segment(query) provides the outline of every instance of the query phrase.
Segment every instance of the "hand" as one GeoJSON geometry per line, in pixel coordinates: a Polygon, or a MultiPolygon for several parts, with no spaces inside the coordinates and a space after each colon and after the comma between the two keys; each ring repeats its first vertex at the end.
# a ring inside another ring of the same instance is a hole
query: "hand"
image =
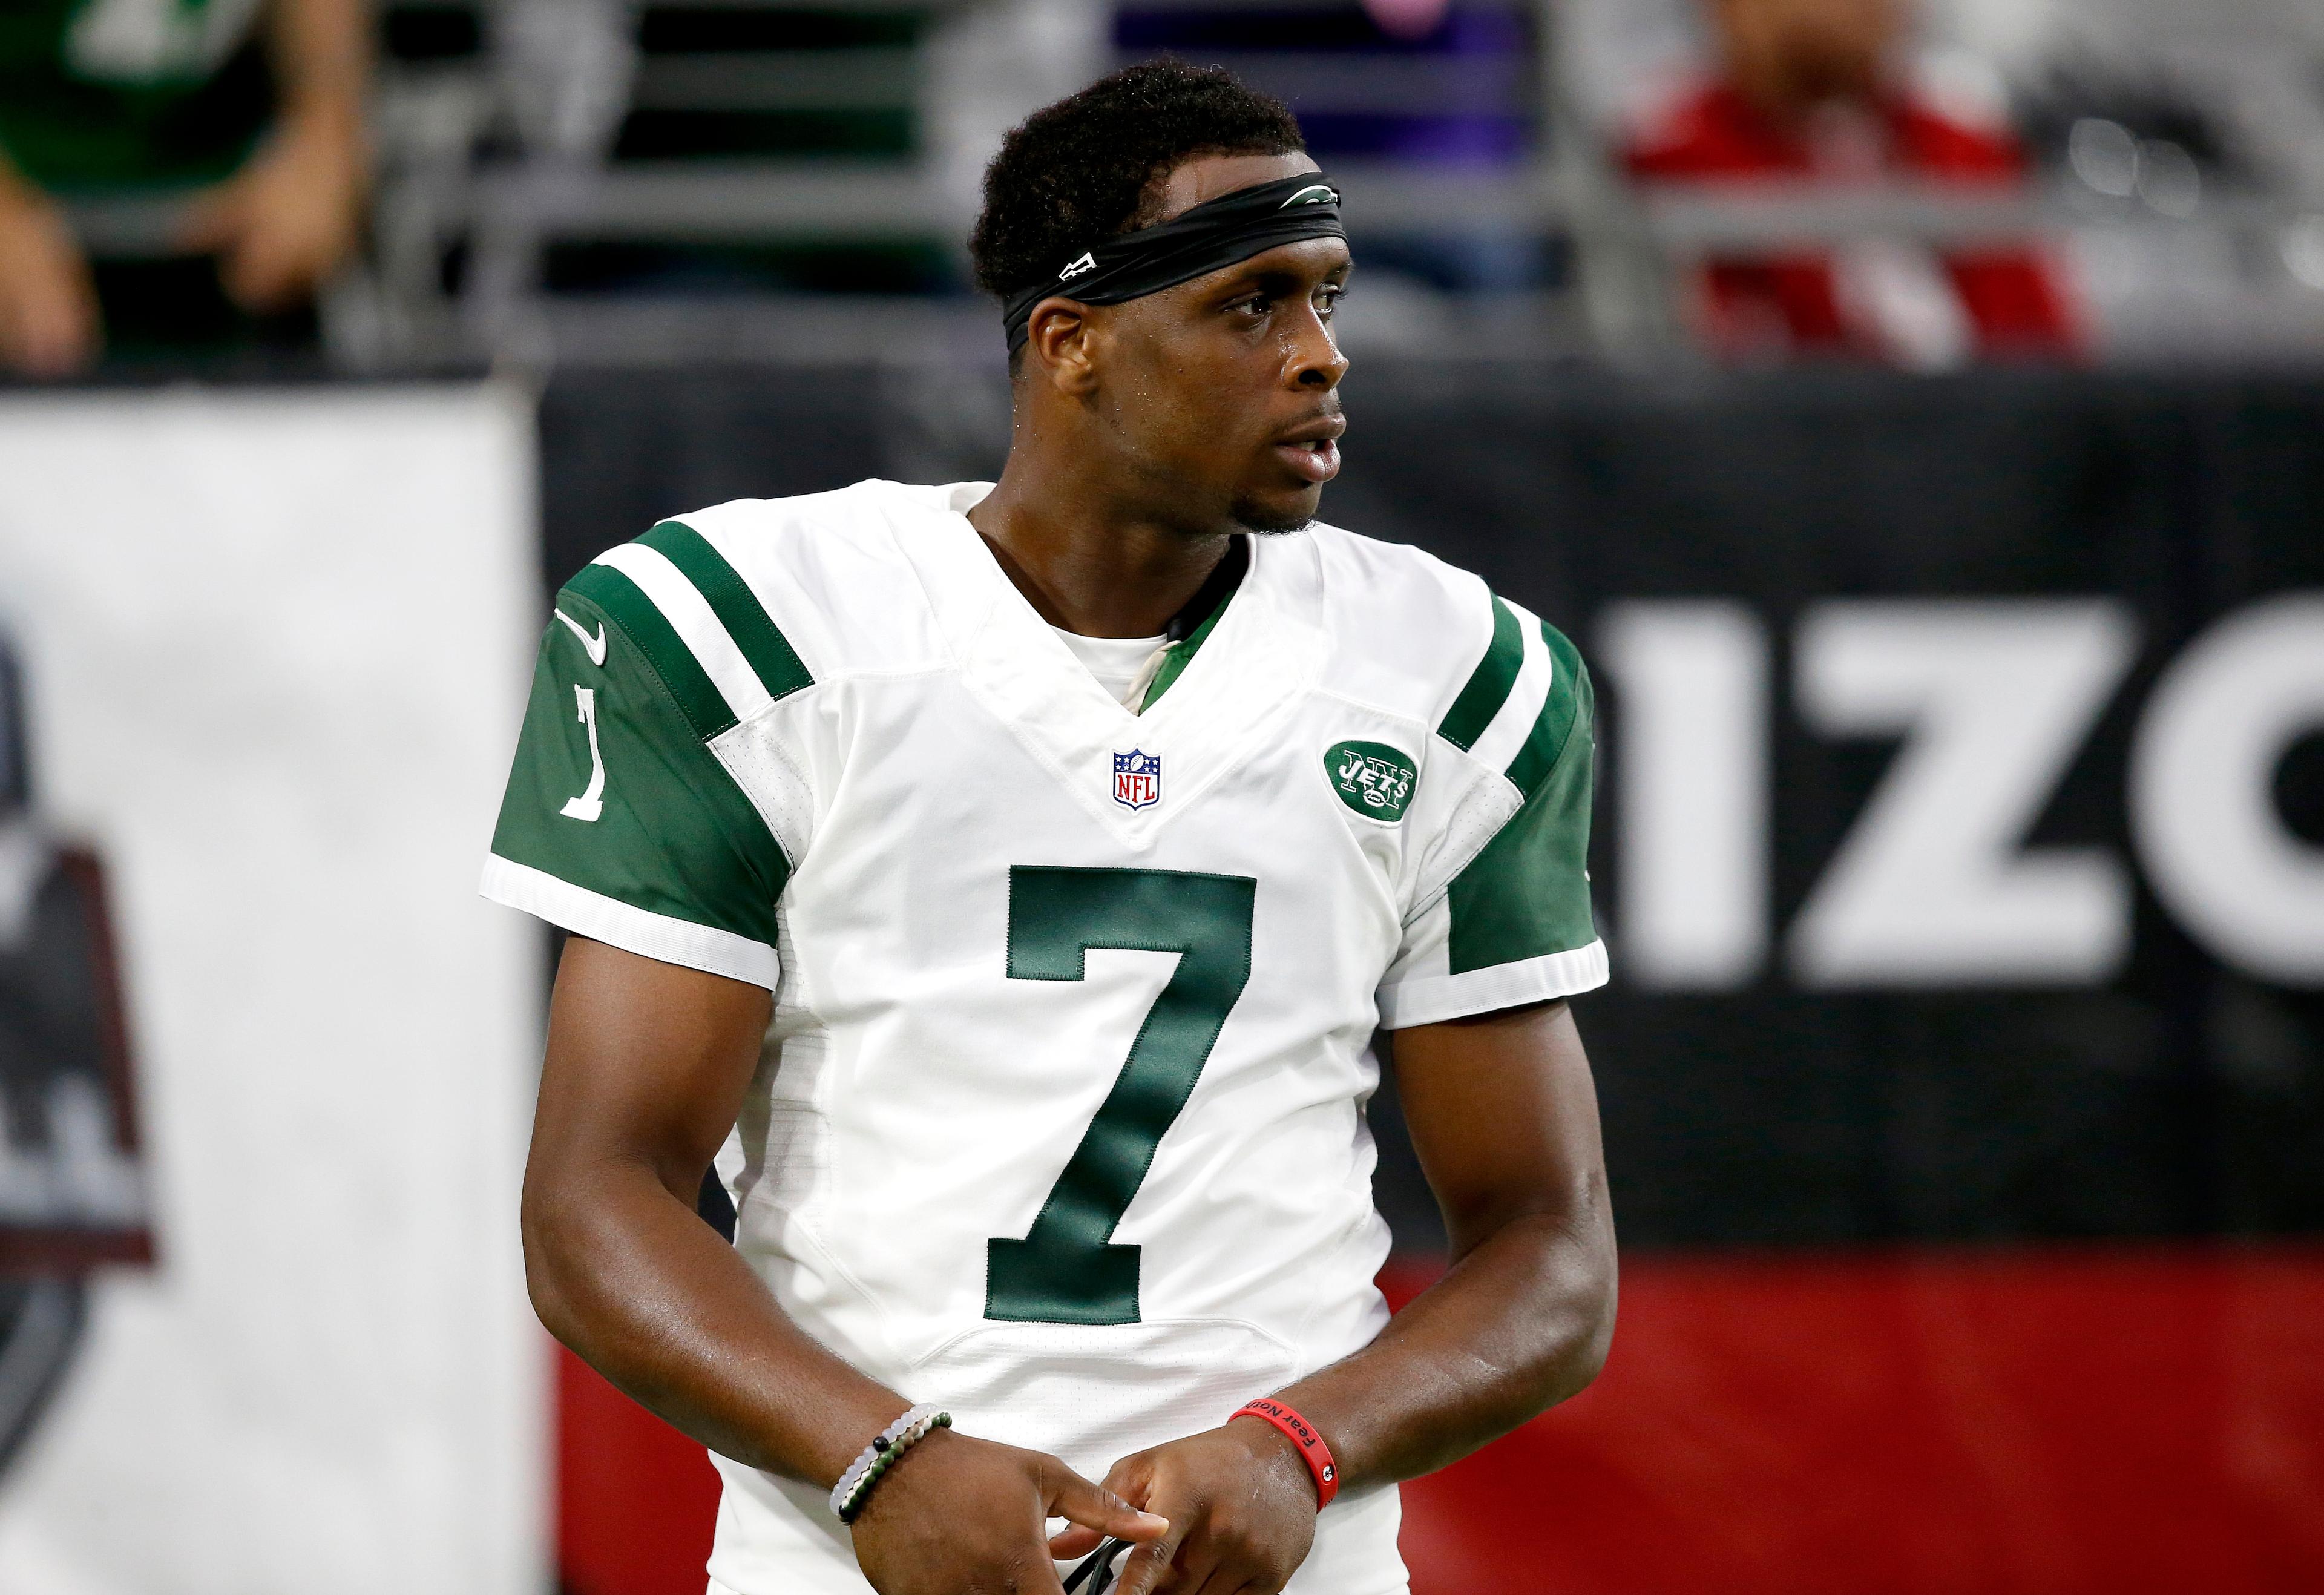
{"type": "Polygon", "coordinates": [[[317,113],[287,122],[242,171],[192,202],[179,239],[189,251],[218,254],[220,281],[228,296],[248,311],[265,313],[284,311],[306,300],[354,252],[359,229],[365,180],[362,133],[352,115],[317,113]]]}
{"type": "Polygon", "coordinates": [[[100,316],[88,263],[61,213],[46,197],[0,171],[0,363],[21,374],[59,378],[82,370],[94,362],[101,346],[100,316]]]}
{"type": "Polygon", "coordinates": [[[1055,1457],[936,1430],[910,1449],[879,1484],[852,1530],[859,1565],[880,1595],[1058,1595],[1063,1589],[1044,1532],[1047,1519],[1063,1517],[1089,1536],[1093,1547],[1107,1535],[1147,1543],[1165,1534],[1171,1526],[1084,1479],[1055,1457]]]}
{"type": "MultiPolygon", "coordinates": [[[[1104,1487],[1168,1520],[1167,1532],[1130,1554],[1122,1564],[1118,1595],[1275,1595],[1291,1579],[1311,1549],[1318,1508],[1313,1477],[1291,1441],[1268,1424],[1243,1419],[1122,1459],[1109,1471],[1104,1487]]],[[[1099,1542],[1084,1530],[1069,1530],[1052,1542],[1051,1552],[1064,1558],[1084,1554],[1099,1542]]]]}

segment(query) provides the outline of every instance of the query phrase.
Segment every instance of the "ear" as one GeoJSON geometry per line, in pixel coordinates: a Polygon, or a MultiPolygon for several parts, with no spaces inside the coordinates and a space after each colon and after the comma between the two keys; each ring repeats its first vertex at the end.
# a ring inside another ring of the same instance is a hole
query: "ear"
{"type": "Polygon", "coordinates": [[[1028,320],[1026,355],[1029,370],[1038,372],[1058,392],[1075,397],[1084,396],[1096,386],[1095,346],[1099,340],[1088,308],[1070,300],[1052,298],[1037,304],[1028,320]]]}

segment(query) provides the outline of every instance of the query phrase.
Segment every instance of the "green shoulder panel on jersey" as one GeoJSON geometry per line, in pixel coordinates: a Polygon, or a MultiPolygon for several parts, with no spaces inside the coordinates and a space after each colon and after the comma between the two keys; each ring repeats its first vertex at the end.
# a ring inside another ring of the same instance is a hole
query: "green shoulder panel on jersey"
{"type": "Polygon", "coordinates": [[[563,590],[541,646],[521,736],[493,838],[493,853],[645,912],[714,927],[772,947],[776,939],[775,908],[792,866],[757,810],[706,742],[734,723],[720,695],[654,605],[617,570],[592,565],[563,590]]]}
{"type": "Polygon", "coordinates": [[[1520,791],[1530,795],[1538,789],[1566,745],[1589,688],[1579,653],[1563,635],[1545,622],[1538,628],[1551,661],[1551,678],[1545,703],[1524,742],[1503,772],[1520,791]]]}
{"type": "Polygon", "coordinates": [[[638,540],[665,556],[700,592],[771,698],[779,699],[813,684],[813,678],[795,650],[743,579],[705,538],[680,521],[662,521],[638,540]]]}
{"type": "Polygon", "coordinates": [[[1517,681],[1524,659],[1522,632],[1516,615],[1498,596],[1491,598],[1493,630],[1485,653],[1437,728],[1439,734],[1463,751],[1469,751],[1503,707],[1517,681]]]}
{"type": "Polygon", "coordinates": [[[736,724],[736,718],[719,689],[659,609],[629,576],[609,565],[593,563],[576,575],[558,597],[561,607],[568,597],[576,597],[595,607],[629,639],[644,664],[659,680],[698,740],[706,742],[736,724]]]}
{"type": "Polygon", "coordinates": [[[1525,797],[1521,807],[1449,886],[1449,973],[1456,974],[1587,946],[1597,939],[1587,870],[1594,773],[1594,700],[1590,680],[1577,651],[1563,634],[1544,623],[1540,632],[1553,666],[1549,694],[1526,738],[1504,773],[1525,797]]]}

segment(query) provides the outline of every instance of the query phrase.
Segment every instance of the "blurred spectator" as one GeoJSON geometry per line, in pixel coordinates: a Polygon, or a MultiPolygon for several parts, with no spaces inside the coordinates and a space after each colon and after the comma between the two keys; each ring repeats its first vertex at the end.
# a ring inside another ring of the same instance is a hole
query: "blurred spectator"
{"type": "Polygon", "coordinates": [[[56,377],[88,368],[101,352],[105,320],[135,309],[140,289],[167,298],[164,317],[200,319],[181,308],[189,267],[221,321],[298,313],[349,255],[357,240],[365,181],[364,95],[371,55],[371,21],[364,0],[0,0],[0,365],[28,374],[56,377]],[[180,194],[187,199],[170,243],[180,254],[176,263],[122,275],[110,293],[55,198],[180,194]]]}
{"type": "MultiPolygon", "coordinates": [[[[1906,28],[1905,0],[1705,0],[1723,63],[1723,76],[1683,96],[1632,141],[1627,157],[1633,172],[1650,182],[1718,184],[1785,182],[1839,186],[1887,181],[2000,186],[2022,182],[2024,161],[2015,138],[1997,117],[1977,121],[1907,83],[1896,65],[1906,28]]],[[[2061,284],[2031,249],[1991,246],[1941,252],[1902,240],[1872,237],[1840,244],[1826,253],[1711,259],[1695,286],[1708,337],[1729,358],[1841,354],[1922,369],[1956,366],[1975,355],[2060,356],[2073,351],[2076,337],[2061,284]]]]}

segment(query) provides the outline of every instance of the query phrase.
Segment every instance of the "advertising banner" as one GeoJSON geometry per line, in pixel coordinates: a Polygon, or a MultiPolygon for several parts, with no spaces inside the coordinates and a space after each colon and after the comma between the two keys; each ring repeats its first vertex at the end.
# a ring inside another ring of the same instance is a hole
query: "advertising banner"
{"type": "MultiPolygon", "coordinates": [[[[1596,1388],[1519,1435],[1405,1491],[1414,1590],[2098,1591],[2180,1586],[2258,1591],[2324,1581],[2324,383],[2289,377],[1993,371],[1934,380],[1847,370],[1647,379],[1561,366],[1362,359],[1347,383],[1347,467],[1323,501],[1332,523],[1438,552],[1570,634],[1594,672],[1603,719],[1592,872],[1615,983],[1574,1004],[1600,1086],[1626,1283],[1613,1358],[1596,1388]]],[[[923,483],[991,477],[1008,447],[1008,385],[998,369],[895,365],[564,376],[543,401],[545,580],[689,507],[831,488],[870,475],[923,483]]],[[[1400,1301],[1442,1269],[1443,1232],[1386,1091],[1371,1105],[1383,1151],[1378,1192],[1402,1250],[1385,1283],[1400,1301]]]]}
{"type": "Polygon", "coordinates": [[[515,1200],[538,1048],[540,948],[532,932],[473,895],[537,628],[531,407],[504,387],[14,395],[0,401],[0,611],[20,687],[0,811],[0,919],[29,902],[24,923],[0,923],[0,1435],[20,1439],[0,1483],[0,1588],[30,1595],[286,1595],[304,1590],[536,1592],[545,1586],[547,1369],[517,1260],[515,1200]]]}

